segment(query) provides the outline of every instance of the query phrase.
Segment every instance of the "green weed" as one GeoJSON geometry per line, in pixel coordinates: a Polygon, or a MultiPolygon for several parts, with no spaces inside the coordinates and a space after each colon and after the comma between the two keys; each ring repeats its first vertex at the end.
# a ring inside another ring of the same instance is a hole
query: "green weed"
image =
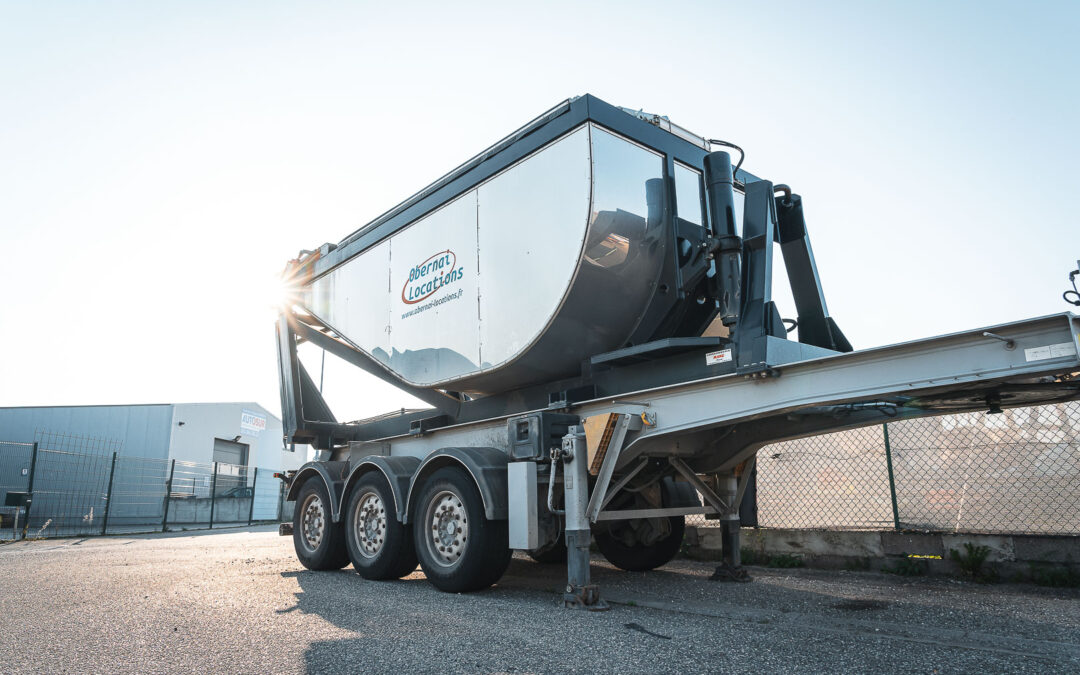
{"type": "Polygon", "coordinates": [[[778,554],[769,558],[766,566],[773,568],[800,568],[806,566],[802,558],[789,554],[778,554]]]}
{"type": "Polygon", "coordinates": [[[966,541],[963,552],[957,549],[951,549],[949,553],[951,559],[958,565],[965,576],[981,583],[989,583],[998,581],[1000,577],[996,569],[983,567],[991,551],[990,547],[983,545],[975,545],[966,541]]]}
{"type": "Polygon", "coordinates": [[[926,571],[925,563],[917,559],[909,557],[905,552],[900,559],[898,559],[894,567],[883,567],[883,571],[902,576],[922,576],[926,571]]]}
{"type": "Polygon", "coordinates": [[[1069,565],[1059,566],[1039,565],[1031,564],[1030,569],[1032,582],[1037,585],[1058,588],[1075,588],[1080,587],[1080,574],[1069,565]]]}

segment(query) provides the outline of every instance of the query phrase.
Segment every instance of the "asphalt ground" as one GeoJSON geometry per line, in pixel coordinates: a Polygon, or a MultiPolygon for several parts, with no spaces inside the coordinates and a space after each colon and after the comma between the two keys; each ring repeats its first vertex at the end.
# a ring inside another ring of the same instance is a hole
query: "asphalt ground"
{"type": "Polygon", "coordinates": [[[622,573],[595,557],[592,572],[612,610],[594,613],[561,609],[558,605],[566,571],[518,556],[498,586],[476,594],[442,594],[426,583],[420,570],[400,582],[369,582],[350,572],[309,572],[293,556],[291,538],[278,537],[274,528],[22,542],[0,546],[0,671],[7,673],[299,672],[334,673],[361,672],[924,672],[1080,672],[1080,592],[1007,584],[986,586],[944,579],[912,579],[874,573],[752,568],[751,584],[708,582],[711,564],[680,559],[652,573],[622,573]]]}

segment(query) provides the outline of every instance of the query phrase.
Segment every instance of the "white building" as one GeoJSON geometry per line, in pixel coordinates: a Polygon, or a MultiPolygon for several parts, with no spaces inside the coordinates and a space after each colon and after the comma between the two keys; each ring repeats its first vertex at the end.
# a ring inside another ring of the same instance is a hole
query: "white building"
{"type": "Polygon", "coordinates": [[[308,446],[300,446],[295,452],[284,446],[281,420],[258,404],[252,402],[30,407],[0,408],[0,441],[33,442],[45,437],[53,444],[64,442],[66,446],[52,449],[80,451],[78,438],[110,441],[108,447],[123,456],[163,459],[209,464],[215,461],[276,471],[297,468],[307,461],[308,446]]]}

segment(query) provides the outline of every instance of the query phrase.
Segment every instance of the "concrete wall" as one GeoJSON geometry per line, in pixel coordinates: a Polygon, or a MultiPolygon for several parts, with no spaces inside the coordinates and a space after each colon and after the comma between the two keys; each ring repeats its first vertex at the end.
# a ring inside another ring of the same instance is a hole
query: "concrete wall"
{"type": "MultiPolygon", "coordinates": [[[[33,407],[0,408],[0,440],[22,442],[34,442],[37,430],[69,434],[98,439],[122,440],[119,452],[125,456],[165,459],[168,455],[172,406],[168,404],[153,405],[128,405],[33,407]]],[[[78,446],[58,448],[78,452],[78,446]]]]}
{"type": "MultiPolygon", "coordinates": [[[[176,526],[200,524],[206,525],[209,521],[211,513],[211,500],[207,498],[175,500],[170,503],[169,526],[176,526]]],[[[251,506],[251,498],[219,498],[213,506],[214,510],[214,521],[219,524],[236,523],[247,523],[251,506]]],[[[269,514],[261,512],[253,514],[256,519],[275,518],[277,513],[269,514]]]]}
{"type": "MultiPolygon", "coordinates": [[[[278,507],[276,498],[270,499],[263,495],[257,495],[253,511],[250,498],[219,498],[214,505],[214,525],[221,525],[241,523],[246,524],[250,513],[255,521],[274,521],[278,515],[278,507]]],[[[175,499],[171,501],[168,519],[169,529],[178,529],[186,526],[205,527],[210,522],[211,500],[207,498],[175,499]]],[[[293,503],[284,503],[281,515],[283,521],[291,520],[293,503]]]]}
{"type": "MultiPolygon", "coordinates": [[[[1080,564],[1080,536],[998,535],[962,534],[882,531],[851,531],[761,528],[741,528],[741,548],[743,552],[765,559],[775,556],[793,556],[801,559],[806,566],[833,569],[869,569],[878,570],[895,567],[899,560],[913,555],[929,574],[959,574],[961,570],[951,558],[950,550],[965,553],[964,543],[990,548],[986,563],[995,566],[1005,579],[1013,575],[1026,576],[1032,567],[1080,564]]],[[[722,552],[720,527],[688,527],[685,541],[688,552],[693,558],[719,559],[722,552]]]]}

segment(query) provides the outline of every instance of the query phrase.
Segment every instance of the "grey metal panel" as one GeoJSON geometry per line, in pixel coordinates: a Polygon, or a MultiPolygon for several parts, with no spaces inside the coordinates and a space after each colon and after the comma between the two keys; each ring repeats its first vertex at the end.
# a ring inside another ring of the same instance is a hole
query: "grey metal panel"
{"type": "MultiPolygon", "coordinates": [[[[390,318],[387,336],[388,354],[376,356],[388,364],[389,368],[407,382],[424,386],[455,379],[480,369],[480,351],[476,327],[479,286],[475,271],[477,267],[477,216],[476,195],[474,191],[459,198],[394,236],[390,241],[391,250],[389,304],[390,318]]],[[[356,264],[366,264],[366,252],[356,264]]]]}
{"type": "Polygon", "coordinates": [[[122,441],[121,453],[126,456],[164,459],[168,457],[173,405],[168,404],[149,405],[81,406],[30,407],[0,408],[0,439],[21,442],[34,442],[37,431],[44,431],[75,435],[98,439],[109,439],[122,441]]]}
{"type": "MultiPolygon", "coordinates": [[[[560,306],[543,329],[543,333],[531,344],[523,345],[516,358],[500,368],[466,379],[458,385],[466,391],[497,392],[579,374],[583,358],[624,346],[641,319],[641,312],[655,293],[670,241],[663,235],[667,207],[664,188],[664,160],[661,155],[594,125],[589,126],[592,163],[592,191],[587,233],[576,274],[560,306]]],[[[528,235],[543,236],[541,232],[528,235]]]]}
{"type": "Polygon", "coordinates": [[[576,274],[590,213],[590,183],[591,175],[588,128],[583,127],[481,186],[478,191],[478,222],[479,276],[482,295],[479,308],[480,332],[484,370],[494,369],[514,359],[539,338],[558,309],[576,274]]]}
{"type": "Polygon", "coordinates": [[[788,363],[803,361],[835,355],[840,353],[832,350],[812,345],[770,336],[765,336],[767,363],[778,365],[788,363]]]}
{"type": "MultiPolygon", "coordinates": [[[[670,250],[664,155],[590,123],[575,130],[425,216],[313,282],[304,301],[315,315],[408,384],[481,394],[504,391],[531,383],[578,375],[583,358],[624,346],[642,319],[643,310],[657,294],[658,281],[670,250]],[[381,284],[389,255],[389,285],[381,284]],[[389,297],[389,325],[381,325],[389,297]]],[[[658,294],[676,303],[676,288],[661,287],[658,294]]]]}
{"type": "MultiPolygon", "coordinates": [[[[880,422],[884,418],[877,412],[844,419],[825,417],[811,427],[800,426],[782,414],[823,405],[906,397],[941,391],[958,391],[1008,382],[1029,383],[1040,377],[1080,372],[1080,357],[1075,353],[1039,360],[1028,360],[1025,350],[1059,344],[1077,345],[1078,319],[1070,314],[1062,314],[954,334],[781,365],[776,378],[754,379],[741,375],[729,375],[628,393],[615,399],[597,399],[573,407],[574,414],[589,416],[609,412],[640,412],[642,403],[656,416],[656,424],[631,437],[621,457],[626,464],[642,453],[708,457],[708,443],[732,424],[779,414],[779,423],[751,440],[757,444],[784,438],[800,428],[811,434],[880,422]],[[1016,349],[1008,350],[1003,342],[982,336],[986,330],[1015,340],[1016,349]]],[[[390,443],[392,454],[422,456],[441,446],[483,444],[508,452],[505,416],[478,423],[445,427],[421,437],[402,436],[380,439],[390,443]]],[[[934,415],[932,410],[910,410],[908,416],[934,415]]]]}
{"type": "MultiPolygon", "coordinates": [[[[503,152],[534,131],[570,111],[571,104],[580,97],[574,97],[558,104],[498,142],[451,171],[409,198],[390,209],[340,242],[329,258],[319,266],[328,268],[346,260],[365,247],[365,242],[376,241],[395,231],[399,227],[427,211],[432,203],[439,204],[447,192],[453,194],[462,192],[461,186],[480,181],[501,170],[500,161],[488,162],[502,153],[502,162],[512,163],[521,156],[503,152]]],[[[583,112],[587,111],[589,95],[585,95],[584,100],[576,106],[583,112]]],[[[572,122],[564,130],[577,124],[572,122]]]]}
{"type": "Polygon", "coordinates": [[[507,467],[508,479],[508,505],[509,549],[532,550],[539,547],[539,522],[537,492],[537,463],[530,461],[509,463],[507,467]]]}
{"type": "MultiPolygon", "coordinates": [[[[619,133],[633,137],[643,144],[690,166],[700,166],[707,149],[698,141],[692,141],[586,93],[557,105],[355,232],[314,263],[313,273],[320,275],[392,234],[452,198],[469,190],[540,147],[586,121],[593,120],[619,133]]],[[[744,169],[739,169],[734,177],[742,183],[752,182],[759,179],[744,169]]]]}
{"type": "MultiPolygon", "coordinates": [[[[784,365],[779,368],[779,376],[758,380],[732,375],[631,395],[646,398],[657,417],[657,426],[648,428],[630,442],[624,455],[627,459],[643,452],[664,452],[682,435],[736,421],[797,410],[803,407],[908,396],[991,385],[1008,381],[1029,381],[1033,377],[1080,371],[1080,361],[1074,348],[1072,354],[1043,360],[1027,360],[1025,349],[1057,344],[1077,344],[1077,326],[1070,314],[993,327],[993,332],[1014,340],[1017,348],[1010,350],[1002,342],[982,336],[983,329],[973,331],[784,365]]],[[[602,411],[604,403],[584,404],[583,416],[602,411]]],[[[776,428],[777,437],[783,437],[783,427],[776,428]]]]}
{"type": "Polygon", "coordinates": [[[390,353],[389,330],[391,295],[390,280],[391,244],[388,240],[366,251],[361,264],[347,264],[340,266],[303,289],[305,304],[317,315],[339,330],[359,347],[385,364],[389,361],[390,353]]]}
{"type": "Polygon", "coordinates": [[[390,437],[381,440],[389,442],[393,456],[410,456],[426,460],[434,452],[440,448],[449,447],[483,446],[496,448],[508,454],[508,437],[505,420],[509,417],[499,417],[472,424],[457,425],[443,428],[418,436],[409,435],[390,437]]]}

